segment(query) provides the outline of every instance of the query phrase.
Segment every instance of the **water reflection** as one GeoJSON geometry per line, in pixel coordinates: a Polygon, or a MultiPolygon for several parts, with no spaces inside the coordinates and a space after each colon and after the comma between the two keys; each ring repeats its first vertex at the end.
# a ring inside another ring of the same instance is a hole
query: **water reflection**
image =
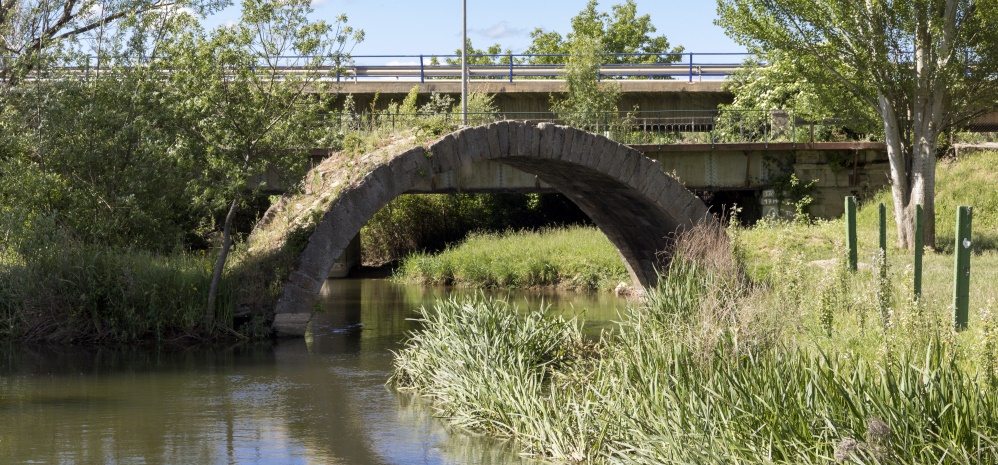
{"type": "MultiPolygon", "coordinates": [[[[450,431],[417,400],[402,396],[383,386],[391,368],[391,349],[398,348],[403,335],[414,326],[415,308],[445,294],[445,290],[407,287],[376,280],[342,280],[329,282],[310,339],[271,344],[177,350],[122,349],[8,348],[0,352],[0,463],[291,464],[503,464],[528,463],[506,444],[450,431]]],[[[599,307],[599,313],[586,313],[587,318],[615,318],[616,301],[606,297],[603,302],[548,296],[543,299],[554,304],[557,312],[580,313],[583,307],[599,307]]],[[[512,300],[530,301],[529,308],[539,308],[540,296],[510,295],[512,300]]]]}

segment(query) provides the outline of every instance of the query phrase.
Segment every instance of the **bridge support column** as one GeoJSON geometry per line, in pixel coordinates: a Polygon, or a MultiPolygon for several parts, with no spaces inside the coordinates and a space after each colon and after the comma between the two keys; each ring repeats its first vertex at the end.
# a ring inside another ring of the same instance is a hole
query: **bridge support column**
{"type": "Polygon", "coordinates": [[[348,276],[351,270],[361,263],[361,244],[359,232],[351,241],[339,258],[335,261],[327,278],[333,279],[344,278],[348,276]]]}

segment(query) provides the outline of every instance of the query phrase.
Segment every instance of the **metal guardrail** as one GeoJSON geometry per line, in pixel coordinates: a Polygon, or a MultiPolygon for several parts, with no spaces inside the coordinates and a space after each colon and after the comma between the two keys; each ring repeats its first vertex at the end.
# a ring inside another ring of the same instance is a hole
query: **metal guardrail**
{"type": "MultiPolygon", "coordinates": [[[[743,62],[752,55],[747,53],[689,53],[672,54],[607,54],[610,61],[601,65],[597,77],[601,79],[642,78],[686,78],[689,82],[705,78],[725,78],[744,67],[743,62]]],[[[343,67],[337,78],[359,80],[383,78],[405,79],[422,82],[434,79],[460,79],[461,69],[459,64],[433,64],[434,59],[457,60],[461,55],[359,55],[351,57],[355,61],[374,60],[387,61],[387,64],[351,64],[343,67]]],[[[543,78],[554,78],[564,75],[565,63],[571,55],[561,54],[479,54],[469,56],[469,78],[502,80],[513,82],[518,79],[543,78]],[[489,61],[480,65],[479,61],[489,61]]]]}
{"type": "MultiPolygon", "coordinates": [[[[462,67],[458,64],[447,64],[446,60],[459,60],[461,55],[422,55],[378,55],[334,56],[289,56],[273,57],[267,62],[254,63],[261,69],[287,75],[321,72],[325,75],[318,80],[327,81],[353,80],[358,81],[397,80],[425,82],[431,80],[460,79],[462,67]],[[321,66],[305,66],[309,62],[320,62],[321,66]]],[[[606,54],[607,62],[600,65],[597,79],[685,79],[689,81],[708,79],[724,79],[744,67],[743,61],[753,55],[746,53],[698,53],[689,52],[657,54],[606,54]]],[[[563,76],[570,54],[477,54],[469,56],[469,78],[480,80],[500,80],[509,82],[531,79],[551,79],[563,76]]],[[[88,78],[114,66],[136,66],[136,63],[113,63],[93,57],[81,57],[70,63],[37,72],[34,78],[38,80],[50,79],[60,73],[68,73],[75,77],[88,78]]],[[[9,61],[9,57],[0,57],[0,69],[9,61]]]]}

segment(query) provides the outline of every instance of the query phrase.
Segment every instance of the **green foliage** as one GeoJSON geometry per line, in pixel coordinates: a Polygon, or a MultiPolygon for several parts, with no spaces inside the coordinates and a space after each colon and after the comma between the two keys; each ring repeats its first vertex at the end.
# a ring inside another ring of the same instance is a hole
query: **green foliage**
{"type": "Polygon", "coordinates": [[[41,217],[50,217],[85,242],[169,250],[185,242],[187,233],[197,227],[197,216],[186,197],[189,180],[195,173],[188,161],[172,156],[176,151],[177,122],[162,114],[156,96],[150,89],[150,76],[141,70],[108,71],[108,78],[89,83],[66,81],[36,84],[24,89],[6,102],[18,115],[5,122],[21,137],[12,144],[21,148],[7,152],[7,160],[0,169],[0,174],[6,181],[0,185],[0,199],[7,209],[19,211],[25,221],[18,234],[27,235],[34,233],[31,224],[41,217]]]}
{"type": "Polygon", "coordinates": [[[876,112],[889,155],[898,244],[909,250],[914,244],[914,206],[922,204],[929,226],[924,231],[926,243],[935,244],[933,175],[941,136],[947,128],[957,128],[998,101],[998,57],[991,53],[998,45],[998,35],[979,33],[981,25],[994,24],[995,8],[992,1],[937,0],[871,1],[861,3],[839,0],[782,0],[777,2],[754,0],[718,0],[718,23],[728,35],[764,59],[792,73],[792,82],[802,82],[819,95],[819,109],[838,110],[861,120],[864,114],[876,112]]]}
{"type": "MultiPolygon", "coordinates": [[[[656,31],[649,14],[637,15],[637,3],[633,0],[627,0],[623,3],[614,5],[609,13],[598,11],[598,0],[589,0],[586,7],[571,19],[572,31],[564,38],[559,33],[538,28],[531,33],[532,43],[525,53],[542,55],[573,54],[577,53],[575,42],[583,37],[594,40],[601,52],[608,54],[605,58],[607,63],[668,63],[678,61],[681,57],[673,54],[682,53],[682,47],[671,48],[665,35],[653,35],[656,31]],[[610,54],[649,54],[640,56],[610,56],[610,54]]],[[[531,59],[534,64],[562,63],[565,58],[556,56],[546,57],[541,56],[531,59]]]]}
{"type": "Polygon", "coordinates": [[[342,17],[334,24],[310,20],[311,7],[307,1],[275,2],[264,0],[244,0],[241,10],[242,18],[236,26],[219,28],[209,33],[194,29],[167,43],[163,57],[176,70],[169,75],[168,89],[174,93],[177,103],[173,108],[178,118],[193,123],[184,131],[190,144],[198,148],[204,163],[200,177],[204,194],[197,199],[220,211],[247,189],[257,188],[250,180],[259,179],[266,173],[278,173],[292,180],[303,173],[307,152],[318,138],[318,117],[324,107],[322,100],[305,94],[309,86],[330,73],[325,68],[361,35],[349,28],[342,17]],[[289,75],[281,71],[283,66],[299,67],[305,71],[289,75]]]}
{"type": "Polygon", "coordinates": [[[565,66],[566,95],[559,99],[552,97],[551,108],[560,120],[571,126],[595,131],[602,127],[604,131],[612,124],[619,124],[617,113],[620,95],[619,88],[615,84],[598,82],[599,65],[606,60],[599,41],[585,35],[574,38],[572,45],[572,53],[565,66]]]}
{"type": "MultiPolygon", "coordinates": [[[[242,4],[240,23],[205,32],[194,15],[210,12],[218,3],[131,1],[102,6],[92,2],[51,2],[15,12],[39,21],[61,4],[72,17],[57,28],[83,27],[97,17],[85,44],[74,33],[44,38],[38,48],[13,59],[31,61],[26,68],[12,69],[5,49],[0,69],[0,235],[2,239],[0,288],[9,324],[5,336],[25,338],[50,337],[61,340],[112,341],[185,334],[191,329],[186,316],[193,307],[219,315],[224,325],[231,325],[231,308],[224,283],[219,290],[222,301],[205,307],[201,285],[185,259],[160,258],[159,253],[177,254],[218,244],[219,218],[234,204],[221,237],[230,239],[254,220],[255,212],[237,215],[238,208],[257,208],[264,179],[294,179],[304,171],[308,151],[328,135],[318,129],[324,99],[306,95],[307,86],[326,75],[326,66],[342,61],[362,33],[351,28],[341,16],[330,23],[309,20],[310,4],[306,1],[248,0],[242,4]],[[98,53],[83,75],[64,76],[56,65],[76,64],[77,51],[90,47],[98,53]],[[176,266],[176,281],[197,281],[196,291],[171,287],[170,266],[176,266]],[[18,79],[28,71],[50,73],[53,79],[18,79]],[[306,72],[285,77],[282,66],[301,66],[306,72]],[[37,302],[52,302],[52,316],[42,312],[37,302]],[[278,55],[309,56],[292,63],[278,55]],[[114,12],[109,21],[99,20],[104,12],[114,12]],[[165,283],[162,296],[155,282],[165,283]],[[76,313],[88,311],[85,322],[76,313]]],[[[13,39],[8,16],[0,15],[0,38],[13,39]]],[[[15,3],[17,9],[32,2],[15,3]]]]}
{"type": "MultiPolygon", "coordinates": [[[[34,248],[23,255],[0,249],[0,255],[7,254],[8,260],[0,260],[0,339],[70,343],[113,343],[143,341],[161,342],[200,335],[194,325],[204,313],[204,301],[210,278],[210,259],[200,254],[178,254],[163,256],[134,250],[77,243],[71,239],[50,240],[44,248],[34,248]]],[[[228,288],[224,286],[219,311],[227,325],[232,325],[233,303],[228,288]]]]}
{"type": "MultiPolygon", "coordinates": [[[[470,37],[467,42],[468,61],[468,65],[510,65],[511,56],[511,50],[507,48],[503,50],[500,44],[496,43],[485,49],[477,49],[473,47],[470,37]]],[[[446,58],[445,62],[450,65],[461,65],[461,60],[460,56],[462,52],[460,48],[455,51],[456,58],[446,58]]]]}
{"type": "MultiPolygon", "coordinates": [[[[679,258],[661,282],[658,297],[627,312],[617,330],[590,344],[582,342],[574,322],[536,312],[524,316],[501,302],[477,300],[443,303],[422,311],[424,326],[396,356],[392,384],[428,397],[437,414],[459,427],[513,439],[528,453],[560,461],[594,463],[734,463],[825,464],[834,459],[842,463],[991,463],[997,459],[998,396],[962,365],[949,341],[936,337],[905,348],[882,362],[847,351],[814,352],[784,340],[758,345],[760,335],[742,333],[740,325],[713,328],[717,336],[704,345],[702,319],[718,324],[717,312],[743,306],[746,289],[732,288],[733,278],[707,262],[679,258]]],[[[738,309],[734,314],[745,317],[750,314],[738,309]]]]}
{"type": "Polygon", "coordinates": [[[399,272],[399,279],[420,283],[483,287],[510,287],[525,288],[537,286],[549,286],[579,290],[610,290],[622,282],[629,282],[628,274],[616,249],[599,230],[591,227],[571,227],[540,230],[536,232],[510,232],[502,234],[488,233],[473,234],[460,244],[435,255],[415,254],[405,259],[399,272]]]}
{"type": "Polygon", "coordinates": [[[587,221],[585,215],[563,196],[551,194],[417,194],[399,196],[375,214],[362,229],[364,261],[369,264],[381,264],[402,259],[414,252],[435,252],[463,239],[471,232],[504,231],[511,229],[532,229],[554,224],[571,224],[587,221]]]}
{"type": "Polygon", "coordinates": [[[718,140],[790,140],[798,142],[809,142],[813,133],[816,140],[848,140],[857,138],[882,136],[883,128],[874,109],[851,93],[845,86],[831,77],[819,80],[805,78],[798,68],[802,64],[786,53],[773,52],[768,54],[766,67],[750,61],[727,80],[724,86],[735,95],[732,103],[719,105],[720,113],[715,133],[718,140]],[[774,114],[784,110],[786,114],[774,114]]]}

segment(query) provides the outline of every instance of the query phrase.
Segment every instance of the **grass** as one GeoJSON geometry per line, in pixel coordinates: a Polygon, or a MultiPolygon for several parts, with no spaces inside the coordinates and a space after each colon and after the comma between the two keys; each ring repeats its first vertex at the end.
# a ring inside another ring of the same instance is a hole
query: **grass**
{"type": "Polygon", "coordinates": [[[399,271],[399,279],[416,283],[487,287],[503,287],[522,288],[548,286],[579,290],[609,290],[621,282],[629,282],[627,272],[617,251],[605,236],[596,228],[576,226],[530,231],[474,234],[461,243],[438,254],[414,254],[405,259],[399,271]]]}
{"type": "MultiPolygon", "coordinates": [[[[919,305],[926,317],[936,320],[952,319],[951,304],[953,296],[953,248],[956,208],[960,205],[973,205],[974,254],[971,260],[971,332],[981,331],[981,316],[998,308],[998,289],[991,284],[998,281],[998,191],[994,187],[998,181],[998,152],[982,152],[969,155],[957,162],[942,162],[937,171],[936,226],[938,251],[926,248],[923,266],[923,297],[919,305]]],[[[742,262],[751,280],[777,288],[786,287],[786,282],[794,282],[805,293],[824,293],[833,281],[839,280],[836,261],[844,255],[844,221],[837,219],[810,223],[788,222],[763,222],[751,228],[731,230],[742,262]]],[[[850,305],[857,307],[869,302],[868,295],[876,292],[877,278],[872,268],[876,263],[878,242],[877,205],[881,202],[888,206],[888,216],[893,214],[889,194],[886,190],[861,206],[857,216],[857,226],[860,262],[866,266],[854,276],[848,277],[851,290],[850,305]]],[[[910,305],[913,295],[913,253],[896,248],[894,227],[889,223],[887,262],[890,303],[893,307],[910,305]]]]}
{"type": "MultiPolygon", "coordinates": [[[[73,343],[163,342],[191,337],[198,338],[209,333],[198,326],[203,319],[213,257],[198,254],[160,255],[134,250],[53,242],[49,247],[34,250],[26,256],[7,250],[0,254],[4,256],[0,270],[0,339],[73,343]]],[[[230,287],[226,282],[222,290],[219,305],[219,323],[231,325],[233,308],[230,287]]]]}
{"type": "MultiPolygon", "coordinates": [[[[940,245],[952,239],[952,216],[958,203],[976,206],[970,330],[957,333],[952,328],[952,255],[943,250],[926,254],[924,297],[912,299],[910,254],[890,246],[886,262],[876,259],[876,206],[886,193],[862,206],[859,216],[860,257],[868,265],[855,274],[841,267],[843,222],[839,220],[810,223],[765,222],[751,228],[730,228],[726,242],[718,230],[689,234],[680,239],[675,259],[646,302],[624,313],[618,329],[591,343],[577,337],[576,322],[537,312],[526,317],[500,303],[481,300],[444,302],[423,311],[424,327],[397,355],[392,382],[400,389],[426,396],[440,415],[465,428],[514,439],[525,452],[562,462],[609,463],[961,464],[998,463],[998,293],[991,284],[998,279],[998,252],[989,238],[998,223],[994,177],[998,153],[982,153],[939,166],[937,217],[940,245]]],[[[461,256],[484,267],[495,262],[476,258],[470,245],[461,256]]],[[[521,244],[528,253],[503,259],[518,263],[540,253],[521,244]]],[[[475,247],[491,248],[502,238],[490,237],[475,247]]],[[[576,233],[599,238],[599,232],[590,228],[576,233]]],[[[530,236],[529,244],[541,244],[543,234],[530,236]]],[[[606,253],[610,243],[591,242],[606,253]]]]}
{"type": "MultiPolygon", "coordinates": [[[[944,326],[927,325],[916,337],[906,325],[871,324],[869,343],[878,346],[873,356],[838,346],[826,350],[796,339],[823,331],[819,323],[797,335],[799,321],[781,318],[789,310],[819,314],[821,297],[786,300],[779,306],[763,298],[775,291],[746,283],[726,248],[716,240],[688,239],[648,302],[625,313],[617,331],[605,334],[598,342],[586,342],[579,334],[577,322],[538,312],[524,316],[504,302],[479,299],[443,302],[422,311],[424,329],[412,337],[397,355],[391,382],[398,388],[425,396],[440,416],[463,428],[514,439],[527,453],[569,463],[775,463],[798,464],[857,463],[998,463],[998,391],[994,390],[994,375],[985,373],[979,357],[959,347],[968,334],[955,335],[944,326]]],[[[842,336],[841,329],[833,326],[832,336],[842,336]]]]}

